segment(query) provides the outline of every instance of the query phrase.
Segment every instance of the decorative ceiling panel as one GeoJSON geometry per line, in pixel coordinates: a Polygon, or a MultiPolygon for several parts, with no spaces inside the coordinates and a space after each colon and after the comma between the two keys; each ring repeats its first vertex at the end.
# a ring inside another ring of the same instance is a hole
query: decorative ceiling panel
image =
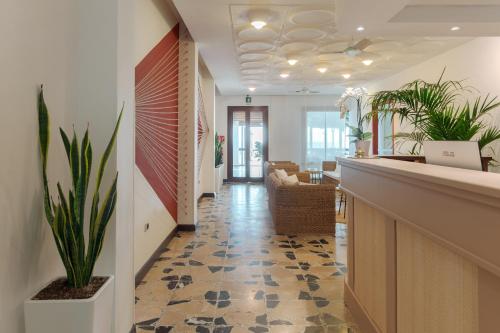
{"type": "Polygon", "coordinates": [[[277,85],[283,93],[298,93],[314,91],[321,93],[331,93],[334,86],[338,90],[395,73],[412,64],[418,63],[468,40],[464,38],[438,37],[365,37],[364,32],[356,32],[348,36],[337,33],[335,18],[336,13],[333,5],[323,6],[299,6],[277,5],[264,6],[230,5],[230,10],[234,48],[239,61],[239,75],[241,88],[257,87],[256,93],[267,93],[276,90],[277,85]],[[260,29],[254,28],[250,23],[256,20],[266,21],[267,25],[260,29]],[[290,66],[288,59],[298,59],[297,65],[290,66]],[[373,61],[368,67],[361,61],[369,59],[373,61]],[[319,72],[318,68],[326,68],[324,73],[319,72]]]}

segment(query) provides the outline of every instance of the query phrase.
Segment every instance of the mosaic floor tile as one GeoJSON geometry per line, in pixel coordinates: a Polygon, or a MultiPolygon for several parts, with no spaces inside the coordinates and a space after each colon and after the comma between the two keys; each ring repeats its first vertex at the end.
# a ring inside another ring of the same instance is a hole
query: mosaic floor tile
{"type": "Polygon", "coordinates": [[[267,208],[267,196],[264,186],[249,184],[224,185],[223,190],[215,199],[205,198],[199,205],[199,223],[195,233],[178,233],[170,243],[136,290],[136,320],[137,332],[159,332],[238,333],[242,332],[315,333],[359,333],[349,312],[343,304],[343,281],[346,270],[346,238],[345,225],[337,224],[336,238],[328,234],[306,235],[279,235],[274,232],[271,218],[267,208]]]}

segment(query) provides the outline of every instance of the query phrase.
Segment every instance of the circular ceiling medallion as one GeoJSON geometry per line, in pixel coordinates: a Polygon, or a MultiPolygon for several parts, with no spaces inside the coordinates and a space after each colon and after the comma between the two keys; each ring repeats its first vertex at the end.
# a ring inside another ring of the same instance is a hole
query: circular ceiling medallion
{"type": "Polygon", "coordinates": [[[291,40],[313,40],[320,39],[326,36],[326,33],[320,29],[312,28],[296,28],[291,30],[285,34],[286,38],[290,39],[291,40]]]}
{"type": "Polygon", "coordinates": [[[267,70],[263,68],[250,68],[246,69],[242,69],[241,72],[241,73],[250,75],[259,74],[263,74],[267,73],[267,70]]]}
{"type": "Polygon", "coordinates": [[[256,62],[250,61],[246,61],[248,62],[243,62],[240,64],[241,68],[262,68],[266,66],[267,64],[264,62],[254,61],[256,62]]]}
{"type": "Polygon", "coordinates": [[[258,51],[256,52],[263,51],[268,51],[272,49],[274,47],[272,43],[263,41],[254,41],[250,42],[247,42],[240,44],[239,48],[245,51],[258,51]]]}
{"type": "Polygon", "coordinates": [[[345,41],[337,41],[339,42],[334,42],[321,47],[320,50],[321,52],[326,53],[341,52],[343,51],[350,46],[350,43],[345,41]]]}
{"type": "Polygon", "coordinates": [[[265,27],[259,30],[256,29],[252,27],[247,27],[243,29],[238,33],[238,37],[243,40],[255,41],[256,40],[273,40],[278,37],[278,34],[272,29],[268,27],[265,27]]]}
{"type": "Polygon", "coordinates": [[[334,13],[332,11],[319,9],[311,10],[300,11],[296,13],[291,15],[291,21],[298,25],[316,25],[316,26],[328,23],[333,22],[334,17],[334,13]]]}
{"type": "Polygon", "coordinates": [[[317,45],[313,43],[305,42],[290,42],[292,43],[287,43],[282,46],[281,49],[284,52],[288,54],[293,53],[300,53],[308,51],[314,51],[317,47],[317,45]]]}
{"type": "Polygon", "coordinates": [[[339,62],[345,60],[345,55],[342,53],[322,53],[324,54],[319,54],[317,57],[319,62],[323,61],[328,62],[339,62]]]}
{"type": "Polygon", "coordinates": [[[242,61],[264,61],[270,58],[270,55],[265,53],[244,53],[240,55],[241,62],[242,61]]]}
{"type": "Polygon", "coordinates": [[[369,46],[365,49],[365,51],[372,52],[376,52],[393,51],[400,50],[400,48],[404,46],[402,43],[394,41],[385,41],[387,42],[383,42],[375,43],[369,46]]]}

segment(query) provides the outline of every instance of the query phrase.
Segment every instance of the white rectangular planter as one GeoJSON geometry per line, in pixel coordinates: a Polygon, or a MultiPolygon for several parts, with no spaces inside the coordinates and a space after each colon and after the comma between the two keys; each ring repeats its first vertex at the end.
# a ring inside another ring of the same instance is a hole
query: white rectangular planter
{"type": "Polygon", "coordinates": [[[112,328],[113,312],[114,278],[111,276],[92,298],[75,300],[34,300],[30,299],[25,301],[24,305],[26,333],[110,333],[112,328]]]}
{"type": "Polygon", "coordinates": [[[216,192],[220,192],[223,184],[224,174],[224,164],[222,164],[215,168],[215,178],[216,192]]]}

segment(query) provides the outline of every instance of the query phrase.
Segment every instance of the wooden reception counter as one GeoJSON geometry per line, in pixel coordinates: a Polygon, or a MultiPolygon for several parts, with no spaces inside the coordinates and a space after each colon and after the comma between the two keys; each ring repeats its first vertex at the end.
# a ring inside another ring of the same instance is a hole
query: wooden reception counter
{"type": "Polygon", "coordinates": [[[348,195],[348,272],[345,283],[345,299],[363,333],[489,333],[500,332],[500,174],[489,173],[385,159],[344,159],[339,160],[342,167],[341,189],[348,195]]]}

